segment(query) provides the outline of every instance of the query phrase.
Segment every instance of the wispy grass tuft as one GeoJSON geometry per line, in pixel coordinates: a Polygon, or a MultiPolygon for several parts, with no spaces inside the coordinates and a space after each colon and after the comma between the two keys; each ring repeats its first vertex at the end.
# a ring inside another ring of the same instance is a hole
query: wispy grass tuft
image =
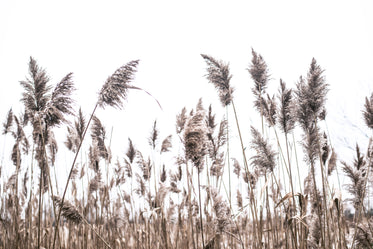
{"type": "Polygon", "coordinates": [[[212,57],[207,55],[201,54],[201,55],[206,62],[208,66],[207,70],[208,74],[206,76],[210,83],[214,85],[218,92],[221,103],[224,107],[231,103],[233,97],[232,95],[234,91],[230,84],[230,81],[232,77],[229,70],[229,64],[217,60],[212,57]]]}

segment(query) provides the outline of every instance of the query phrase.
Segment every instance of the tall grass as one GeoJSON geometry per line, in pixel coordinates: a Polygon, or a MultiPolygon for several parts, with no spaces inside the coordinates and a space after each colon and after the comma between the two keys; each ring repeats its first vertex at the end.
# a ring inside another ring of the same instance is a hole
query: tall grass
{"type": "MultiPolygon", "coordinates": [[[[373,248],[373,226],[368,199],[372,182],[373,152],[372,140],[360,142],[368,144],[368,150],[364,153],[357,144],[354,162],[338,161],[337,155],[321,125],[327,120],[325,103],[329,89],[323,69],[313,58],[306,74],[300,77],[294,89],[288,88],[284,81],[280,80],[278,92],[272,95],[266,91],[271,83],[269,67],[261,55],[253,50],[248,72],[252,82],[253,106],[261,122],[245,128],[239,120],[239,112],[245,113],[244,107],[235,104],[233,80],[228,63],[216,59],[208,55],[201,55],[207,66],[206,79],[216,88],[225,116],[218,118],[211,105],[206,107],[201,99],[194,108],[183,108],[176,118],[176,131],[161,131],[155,122],[149,125],[150,134],[148,138],[151,154],[147,155],[130,138],[120,145],[126,149],[124,155],[112,155],[111,139],[103,121],[95,114],[98,108],[114,107],[120,109],[130,90],[143,90],[133,85],[139,60],[131,61],[118,69],[104,82],[91,113],[87,115],[80,109],[76,112],[73,108],[74,101],[71,96],[74,89],[72,73],[67,74],[53,89],[45,72],[32,57],[29,63],[29,77],[19,83],[24,88],[21,98],[25,112],[16,116],[11,109],[4,119],[2,137],[11,154],[2,154],[4,160],[1,165],[0,248],[195,248],[250,248],[254,249],[269,248],[373,248]],[[67,182],[61,182],[56,167],[56,156],[60,145],[65,145],[72,155],[72,165],[62,165],[68,168],[67,182]],[[332,175],[342,171],[347,180],[343,186],[344,190],[335,189],[330,183],[332,175]],[[67,127],[66,141],[55,141],[54,127],[67,127]],[[241,129],[250,130],[250,135],[244,137],[241,129]],[[354,213],[348,212],[353,207],[354,213]]],[[[373,94],[365,99],[362,116],[368,128],[373,128],[373,94]]]]}

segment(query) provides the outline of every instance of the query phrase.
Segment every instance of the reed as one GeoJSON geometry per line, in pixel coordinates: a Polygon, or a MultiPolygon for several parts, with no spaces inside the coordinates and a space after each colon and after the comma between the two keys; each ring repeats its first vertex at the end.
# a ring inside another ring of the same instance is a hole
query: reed
{"type": "MultiPolygon", "coordinates": [[[[212,104],[205,106],[201,98],[195,107],[184,107],[176,117],[175,131],[162,131],[157,120],[149,124],[149,136],[143,138],[150,145],[150,154],[139,146],[140,142],[125,138],[122,147],[123,155],[113,155],[111,139],[115,132],[106,128],[106,122],[95,111],[110,106],[121,110],[130,90],[143,90],[133,85],[139,60],[131,61],[118,69],[104,82],[92,112],[86,116],[82,109],[75,111],[72,96],[74,89],[72,73],[67,74],[53,88],[45,70],[31,57],[29,63],[29,76],[19,84],[24,88],[20,98],[24,109],[19,116],[10,109],[4,119],[1,136],[4,146],[0,171],[0,248],[173,248],[213,249],[218,248],[285,248],[289,249],[328,248],[373,248],[373,223],[369,200],[371,193],[373,158],[373,140],[360,141],[355,150],[355,159],[351,162],[340,161],[322,124],[327,122],[326,101],[329,89],[324,70],[313,58],[305,76],[301,76],[293,89],[281,79],[277,93],[268,92],[272,83],[269,67],[261,55],[253,50],[248,70],[252,85],[253,108],[257,111],[259,123],[246,127],[238,120],[239,114],[246,115],[246,108],[235,101],[234,93],[239,89],[227,63],[203,54],[202,58],[206,64],[206,79],[217,91],[222,110],[215,109],[212,104]],[[66,182],[62,182],[58,173],[64,162],[57,159],[61,145],[66,146],[73,159],[66,182]],[[342,191],[330,185],[331,177],[339,171],[346,177],[342,191]],[[62,127],[66,132],[66,141],[57,141],[54,132],[56,127],[62,127]],[[367,151],[361,151],[362,143],[367,143],[367,151]],[[244,137],[241,128],[250,131],[244,137]],[[220,118],[217,113],[225,113],[220,118]]],[[[362,112],[362,118],[369,129],[373,129],[373,95],[366,97],[362,112]]]]}

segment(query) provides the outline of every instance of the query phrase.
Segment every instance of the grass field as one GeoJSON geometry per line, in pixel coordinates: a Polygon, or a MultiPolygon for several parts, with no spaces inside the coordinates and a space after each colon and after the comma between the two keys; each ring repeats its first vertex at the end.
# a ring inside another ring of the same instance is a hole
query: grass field
{"type": "MultiPolygon", "coordinates": [[[[162,138],[156,122],[149,124],[152,133],[147,137],[152,153],[148,156],[130,139],[125,141],[126,154],[112,155],[109,135],[105,128],[105,122],[96,115],[96,110],[110,107],[122,109],[122,103],[132,91],[145,91],[134,84],[138,61],[131,61],[119,68],[104,83],[90,114],[74,109],[72,74],[68,74],[55,86],[49,85],[48,73],[31,57],[29,64],[29,77],[19,82],[24,89],[20,95],[25,111],[17,116],[10,110],[3,123],[2,138],[5,147],[10,148],[11,153],[2,155],[0,186],[0,248],[141,248],[145,249],[168,248],[250,248],[254,249],[265,248],[373,248],[373,224],[370,207],[373,147],[372,140],[360,142],[368,145],[368,151],[361,151],[357,144],[353,162],[340,161],[329,140],[326,121],[327,111],[326,101],[329,86],[325,80],[324,71],[314,58],[310,64],[307,75],[300,77],[294,89],[289,88],[281,79],[276,93],[268,93],[269,70],[262,56],[253,50],[248,72],[251,77],[253,105],[261,121],[250,127],[242,127],[237,114],[245,107],[236,106],[234,100],[235,89],[230,84],[231,76],[228,64],[205,54],[201,57],[206,63],[206,82],[215,86],[223,110],[228,114],[219,120],[211,107],[206,106],[201,99],[195,106],[182,109],[175,119],[176,131],[161,131],[169,135],[162,138]],[[66,146],[73,158],[72,163],[64,166],[69,173],[66,181],[62,182],[55,167],[58,147],[66,146]],[[67,129],[65,141],[56,141],[54,132],[58,126],[67,129]],[[242,130],[250,130],[250,137],[242,137],[242,130]],[[344,182],[330,184],[343,175],[344,182]],[[338,185],[344,190],[334,188],[338,185]],[[237,139],[232,139],[233,132],[237,139]]],[[[367,126],[373,130],[373,93],[357,113],[361,112],[367,126]]]]}

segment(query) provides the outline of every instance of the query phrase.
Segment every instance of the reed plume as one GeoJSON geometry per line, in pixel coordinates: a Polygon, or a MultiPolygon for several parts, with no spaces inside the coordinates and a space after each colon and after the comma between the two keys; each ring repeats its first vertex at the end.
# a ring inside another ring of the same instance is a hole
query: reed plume
{"type": "Polygon", "coordinates": [[[231,211],[227,202],[224,201],[221,195],[220,196],[217,189],[211,189],[211,193],[213,202],[213,209],[215,213],[215,218],[214,220],[216,232],[220,234],[224,231],[228,231],[230,227],[232,224],[231,215],[231,211]]]}
{"type": "Polygon", "coordinates": [[[254,82],[254,86],[252,89],[252,91],[256,99],[254,102],[254,106],[255,106],[259,113],[263,114],[262,103],[263,105],[263,97],[266,91],[268,82],[270,77],[268,68],[266,63],[260,54],[258,54],[252,48],[252,59],[248,69],[250,75],[254,82]]]}
{"type": "Polygon", "coordinates": [[[133,86],[128,85],[134,80],[134,76],[137,70],[137,65],[138,67],[139,60],[133,60],[124,65],[115,71],[105,82],[102,88],[99,93],[98,105],[104,109],[106,105],[121,109],[123,106],[123,102],[121,102],[127,98],[127,90],[133,86]]]}
{"type": "Polygon", "coordinates": [[[206,138],[207,130],[205,120],[205,112],[201,105],[201,100],[200,100],[195,114],[189,118],[186,124],[184,135],[184,144],[185,148],[186,158],[191,160],[198,169],[200,173],[203,169],[204,157],[206,153],[206,138]]]}
{"type": "Polygon", "coordinates": [[[223,173],[224,164],[224,159],[225,153],[221,152],[221,148],[227,143],[227,135],[228,123],[224,116],[219,125],[219,128],[216,135],[215,130],[217,126],[215,119],[215,114],[212,113],[212,108],[210,104],[208,114],[206,115],[207,137],[207,150],[210,157],[212,161],[212,164],[210,170],[210,174],[214,176],[220,177],[223,173]]]}
{"type": "Polygon", "coordinates": [[[336,168],[337,164],[337,155],[334,149],[333,147],[331,155],[329,159],[328,166],[328,172],[327,170],[329,177],[336,168]]]}
{"type": "Polygon", "coordinates": [[[12,107],[8,112],[6,120],[3,124],[3,130],[2,134],[5,135],[9,132],[10,132],[11,127],[13,123],[13,119],[14,113],[13,115],[12,107]]]}
{"type": "Polygon", "coordinates": [[[25,153],[23,154],[28,154],[30,147],[30,145],[22,125],[17,116],[13,116],[14,124],[15,122],[15,127],[11,130],[9,131],[15,140],[15,143],[13,147],[11,159],[12,159],[14,165],[17,165],[18,158],[20,160],[21,152],[25,153]]]}
{"type": "Polygon", "coordinates": [[[48,85],[49,81],[49,77],[46,74],[45,70],[39,67],[35,59],[30,56],[29,67],[29,73],[32,78],[26,78],[26,80],[19,82],[24,89],[21,100],[25,106],[25,113],[28,117],[28,118],[32,119],[32,123],[34,123],[33,120],[36,113],[44,110],[50,98],[50,94],[51,86],[48,85]]]}
{"type": "Polygon", "coordinates": [[[160,177],[160,181],[163,183],[166,181],[167,177],[166,170],[165,169],[165,165],[163,164],[161,173],[160,177]]]}
{"type": "Polygon", "coordinates": [[[286,87],[286,83],[280,79],[279,101],[280,103],[278,113],[278,123],[281,130],[286,134],[287,134],[293,130],[295,126],[294,106],[293,99],[293,94],[292,89],[287,89],[286,87]]]}
{"type": "Polygon", "coordinates": [[[51,95],[51,97],[45,108],[44,112],[46,123],[50,126],[60,125],[63,122],[67,122],[64,115],[69,115],[73,114],[73,110],[72,106],[73,102],[72,98],[70,97],[72,93],[75,89],[72,79],[72,73],[69,73],[57,84],[51,95]]]}
{"type": "Polygon", "coordinates": [[[270,97],[267,93],[267,98],[261,98],[261,106],[257,106],[257,109],[262,109],[262,113],[270,127],[276,125],[277,111],[277,104],[274,96],[270,97]]]}
{"type": "Polygon", "coordinates": [[[153,148],[151,149],[155,149],[155,147],[156,147],[159,134],[159,132],[157,126],[157,121],[155,120],[153,124],[152,130],[149,139],[148,137],[148,141],[149,145],[153,148]]]}
{"type": "Polygon", "coordinates": [[[276,158],[276,154],[271,147],[268,142],[262,136],[254,127],[251,127],[251,133],[253,137],[251,143],[251,148],[255,151],[255,155],[251,157],[252,162],[251,163],[254,167],[258,168],[264,175],[268,171],[272,173],[276,165],[275,158],[276,158]]]}
{"type": "Polygon", "coordinates": [[[185,124],[187,120],[187,118],[188,118],[186,113],[187,111],[185,107],[184,107],[181,112],[181,113],[176,116],[176,133],[179,134],[184,130],[185,124]]]}
{"type": "Polygon", "coordinates": [[[70,150],[75,153],[83,139],[83,136],[86,125],[86,120],[80,107],[79,109],[77,118],[75,121],[73,126],[68,126],[67,129],[68,132],[66,141],[65,142],[66,147],[70,150]]]}
{"type": "Polygon", "coordinates": [[[91,129],[91,135],[93,142],[97,147],[98,151],[100,157],[106,160],[110,159],[109,158],[109,152],[105,144],[106,136],[106,130],[101,121],[97,116],[93,116],[93,123],[91,129]]]}
{"type": "Polygon", "coordinates": [[[131,139],[129,137],[128,139],[128,148],[126,154],[126,155],[128,158],[130,163],[132,164],[135,158],[136,154],[136,150],[131,139]]]}
{"type": "Polygon", "coordinates": [[[345,185],[346,189],[352,196],[352,198],[346,199],[352,201],[353,204],[356,211],[358,211],[363,202],[364,202],[366,190],[366,182],[365,180],[368,168],[366,163],[358,145],[356,145],[356,157],[353,162],[353,165],[350,165],[343,161],[342,162],[342,169],[346,176],[350,179],[351,183],[345,185]]]}
{"type": "Polygon", "coordinates": [[[62,199],[59,197],[54,195],[53,200],[55,202],[56,206],[58,206],[61,211],[62,209],[62,216],[64,216],[67,220],[72,222],[76,224],[78,224],[82,223],[83,219],[83,218],[79,212],[69,201],[64,201],[62,204],[62,199]]]}
{"type": "Polygon", "coordinates": [[[371,98],[366,97],[365,102],[365,106],[364,104],[365,110],[363,111],[363,115],[366,125],[371,129],[373,129],[373,92],[370,97],[371,98]]]}
{"type": "Polygon", "coordinates": [[[172,147],[172,135],[167,136],[164,140],[163,140],[161,148],[161,153],[168,152],[169,152],[172,147]]]}
{"type": "Polygon", "coordinates": [[[201,53],[202,58],[204,59],[208,66],[207,70],[208,74],[206,76],[209,82],[213,84],[218,92],[221,104],[225,106],[229,105],[232,101],[234,89],[230,85],[230,81],[232,77],[229,70],[229,64],[217,60],[210,56],[201,53]]]}
{"type": "Polygon", "coordinates": [[[307,76],[307,81],[305,81],[302,76],[297,84],[296,97],[297,107],[298,105],[296,112],[297,120],[300,124],[303,130],[307,130],[312,124],[319,116],[321,112],[324,112],[325,108],[326,95],[328,91],[328,85],[325,81],[325,77],[323,75],[324,70],[319,66],[313,57],[307,76]]]}
{"type": "Polygon", "coordinates": [[[237,175],[237,178],[240,178],[241,168],[241,167],[237,159],[236,158],[232,158],[233,162],[233,166],[234,168],[233,172],[237,175]]]}

